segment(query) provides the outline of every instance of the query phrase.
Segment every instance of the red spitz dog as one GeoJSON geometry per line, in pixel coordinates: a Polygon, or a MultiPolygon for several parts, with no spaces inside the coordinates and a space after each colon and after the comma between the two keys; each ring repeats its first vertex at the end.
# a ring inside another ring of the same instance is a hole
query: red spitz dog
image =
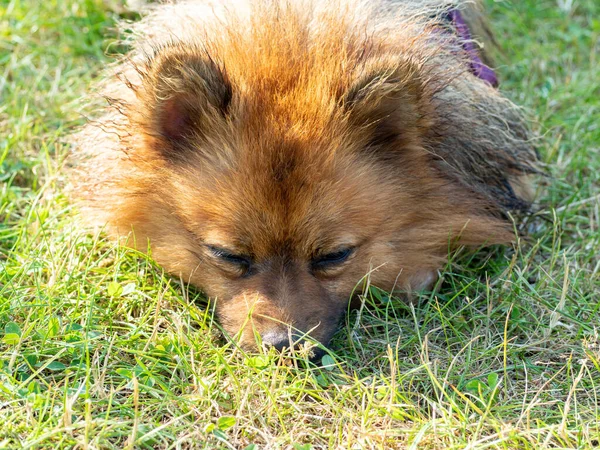
{"type": "Polygon", "coordinates": [[[431,286],[451,247],[506,243],[515,238],[506,211],[528,208],[528,174],[534,172],[535,156],[518,109],[498,92],[494,73],[484,63],[486,57],[470,37],[483,28],[476,6],[439,0],[406,1],[306,0],[199,0],[155,6],[131,32],[131,52],[112,68],[102,87],[109,104],[98,121],[90,123],[79,136],[80,169],[76,185],[87,218],[140,249],[151,248],[152,256],[169,272],[197,286],[215,300],[218,318],[225,330],[251,349],[258,334],[265,343],[281,349],[307,334],[326,345],[347,308],[354,286],[369,271],[371,283],[387,290],[412,291],[431,286]]]}

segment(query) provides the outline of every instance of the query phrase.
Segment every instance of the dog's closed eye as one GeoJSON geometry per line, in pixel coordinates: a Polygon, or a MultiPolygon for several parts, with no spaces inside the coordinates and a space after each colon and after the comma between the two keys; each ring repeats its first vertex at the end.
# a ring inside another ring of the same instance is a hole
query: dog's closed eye
{"type": "Polygon", "coordinates": [[[211,245],[207,245],[206,247],[210,255],[214,257],[216,260],[242,272],[242,275],[247,275],[253,262],[252,256],[241,254],[237,254],[227,249],[211,245]]]}
{"type": "Polygon", "coordinates": [[[311,269],[314,271],[323,271],[335,268],[339,266],[348,260],[350,256],[354,253],[355,249],[354,247],[346,247],[333,252],[320,255],[312,259],[311,264],[311,269]]]}

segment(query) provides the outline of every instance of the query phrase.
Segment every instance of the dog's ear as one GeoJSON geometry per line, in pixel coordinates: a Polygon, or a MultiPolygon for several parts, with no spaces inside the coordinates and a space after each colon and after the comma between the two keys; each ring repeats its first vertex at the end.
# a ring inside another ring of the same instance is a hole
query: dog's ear
{"type": "Polygon", "coordinates": [[[369,61],[353,74],[347,88],[341,98],[341,103],[347,111],[351,126],[356,129],[366,130],[367,144],[371,147],[393,144],[400,146],[419,142],[426,133],[431,124],[431,107],[425,85],[417,65],[409,61],[385,60],[369,61]]]}
{"type": "Polygon", "coordinates": [[[177,159],[189,144],[205,138],[209,132],[224,122],[232,97],[232,87],[225,71],[203,50],[173,46],[156,50],[155,55],[150,58],[144,71],[140,74],[142,78],[142,87],[136,91],[141,110],[138,114],[138,119],[146,135],[152,139],[155,147],[159,147],[160,152],[168,159],[177,159]]]}

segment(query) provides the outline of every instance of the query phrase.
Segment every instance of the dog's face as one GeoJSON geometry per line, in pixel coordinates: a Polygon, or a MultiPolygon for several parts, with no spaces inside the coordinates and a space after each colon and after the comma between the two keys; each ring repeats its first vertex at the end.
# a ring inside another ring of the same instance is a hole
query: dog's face
{"type": "MultiPolygon", "coordinates": [[[[392,230],[409,217],[391,218],[390,210],[397,208],[401,195],[389,187],[376,164],[350,155],[331,157],[331,153],[313,140],[287,136],[276,142],[254,142],[253,147],[235,148],[238,158],[235,165],[207,178],[179,186],[186,198],[195,199],[177,204],[175,210],[194,239],[193,250],[196,259],[189,268],[190,280],[216,299],[217,311],[222,326],[232,335],[238,334],[242,343],[251,347],[255,340],[254,332],[260,334],[264,342],[278,347],[289,346],[290,333],[297,338],[305,333],[324,343],[328,342],[347,307],[353,291],[361,279],[372,269],[377,269],[373,278],[380,279],[384,272],[392,282],[402,271],[392,254],[399,249],[392,230]],[[261,152],[270,156],[264,159],[255,157],[261,152]]],[[[256,136],[273,135],[261,123],[256,136]]]]}
{"type": "MultiPolygon", "coordinates": [[[[359,281],[381,258],[381,251],[375,251],[381,244],[380,233],[384,216],[372,206],[373,202],[382,201],[382,195],[372,195],[365,187],[376,182],[366,167],[342,167],[322,161],[320,165],[304,153],[318,151],[308,143],[297,143],[295,149],[282,149],[286,154],[297,152],[300,160],[296,163],[288,161],[283,166],[271,160],[256,168],[240,162],[238,169],[223,174],[199,195],[209,202],[180,205],[189,229],[198,239],[197,255],[198,267],[191,271],[190,280],[217,299],[217,312],[222,325],[231,334],[241,333],[242,344],[253,345],[255,333],[259,333],[264,342],[277,346],[289,346],[289,336],[307,333],[321,342],[327,343],[346,309],[353,289],[359,281]]],[[[247,148],[247,152],[261,151],[247,148]]]]}

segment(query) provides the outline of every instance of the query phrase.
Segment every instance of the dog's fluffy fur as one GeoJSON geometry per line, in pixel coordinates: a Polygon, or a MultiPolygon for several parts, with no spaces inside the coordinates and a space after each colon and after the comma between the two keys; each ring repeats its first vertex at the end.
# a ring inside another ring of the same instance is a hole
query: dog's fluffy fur
{"type": "Polygon", "coordinates": [[[515,238],[505,213],[529,206],[527,175],[534,172],[535,156],[518,109],[493,88],[470,73],[461,41],[442,18],[448,7],[460,7],[474,30],[480,25],[473,5],[453,5],[439,1],[271,0],[203,0],[158,6],[133,28],[130,53],[112,68],[101,89],[111,105],[78,136],[79,171],[74,185],[86,217],[115,236],[129,236],[129,244],[146,251],[149,242],[153,257],[169,272],[201,288],[217,301],[217,313],[224,328],[251,348],[256,331],[276,346],[288,335],[287,326],[327,343],[345,309],[354,286],[369,271],[371,282],[384,289],[408,291],[431,286],[451,247],[506,243],[515,238]]]}

